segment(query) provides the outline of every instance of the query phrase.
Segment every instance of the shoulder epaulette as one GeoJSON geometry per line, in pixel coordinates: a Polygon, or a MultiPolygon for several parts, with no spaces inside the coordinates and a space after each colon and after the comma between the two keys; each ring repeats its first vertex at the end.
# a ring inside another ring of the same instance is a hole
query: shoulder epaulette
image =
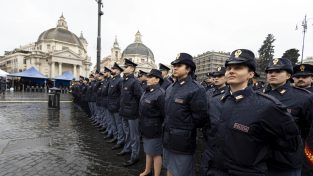
{"type": "Polygon", "coordinates": [[[303,91],[307,93],[312,94],[309,90],[306,89],[293,86],[292,85],[293,88],[303,91]]]}
{"type": "Polygon", "coordinates": [[[279,100],[272,96],[258,91],[255,91],[255,93],[273,102],[276,104],[282,105],[280,104],[282,104],[279,100]]]}

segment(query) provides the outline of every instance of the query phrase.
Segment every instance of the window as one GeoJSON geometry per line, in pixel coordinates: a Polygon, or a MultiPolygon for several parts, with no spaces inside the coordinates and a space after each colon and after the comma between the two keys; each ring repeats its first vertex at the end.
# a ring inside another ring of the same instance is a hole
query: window
{"type": "Polygon", "coordinates": [[[70,48],[63,46],[62,45],[62,50],[66,50],[70,48]]]}
{"type": "Polygon", "coordinates": [[[115,51],[115,58],[118,58],[118,51],[115,51]]]}
{"type": "Polygon", "coordinates": [[[50,44],[47,44],[47,49],[50,50],[50,44]]]}
{"type": "Polygon", "coordinates": [[[26,59],[23,59],[23,64],[26,64],[26,59]]]}

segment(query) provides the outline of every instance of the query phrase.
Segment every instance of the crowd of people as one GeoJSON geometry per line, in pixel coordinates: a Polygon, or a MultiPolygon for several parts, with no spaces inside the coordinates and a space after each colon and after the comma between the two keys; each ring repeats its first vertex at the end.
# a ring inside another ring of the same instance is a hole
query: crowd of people
{"type": "Polygon", "coordinates": [[[5,95],[6,87],[6,81],[5,77],[0,77],[0,95],[4,96],[5,95]]]}
{"type": "Polygon", "coordinates": [[[313,176],[313,131],[312,127],[313,111],[313,89],[312,85],[313,65],[305,64],[293,66],[288,58],[280,58],[271,60],[265,70],[267,78],[266,83],[255,81],[256,74],[256,60],[253,52],[246,49],[239,49],[232,52],[223,67],[218,67],[215,72],[209,73],[207,81],[200,83],[196,80],[195,72],[196,66],[191,55],[181,52],[172,63],[173,73],[169,76],[170,68],[161,63],[159,69],[153,69],[148,73],[141,70],[135,78],[136,63],[126,59],[123,68],[116,63],[110,68],[105,67],[103,72],[96,72],[87,78],[81,77],[79,81],[73,83],[71,88],[75,103],[88,114],[92,123],[107,136],[103,138],[113,145],[111,150],[118,150],[117,156],[129,155],[129,159],[122,164],[127,167],[134,165],[139,161],[140,141],[142,140],[146,164],[140,175],[160,175],[163,166],[168,176],[190,176],[195,175],[194,155],[197,145],[197,136],[200,130],[204,134],[205,148],[202,152],[200,171],[201,176],[302,176],[313,176]]]}

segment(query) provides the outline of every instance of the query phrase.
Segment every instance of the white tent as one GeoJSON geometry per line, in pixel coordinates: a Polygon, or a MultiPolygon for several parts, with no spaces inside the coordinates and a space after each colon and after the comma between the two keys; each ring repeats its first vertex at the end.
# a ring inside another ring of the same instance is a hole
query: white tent
{"type": "Polygon", "coordinates": [[[9,73],[6,72],[0,69],[0,77],[6,77],[9,73]]]}

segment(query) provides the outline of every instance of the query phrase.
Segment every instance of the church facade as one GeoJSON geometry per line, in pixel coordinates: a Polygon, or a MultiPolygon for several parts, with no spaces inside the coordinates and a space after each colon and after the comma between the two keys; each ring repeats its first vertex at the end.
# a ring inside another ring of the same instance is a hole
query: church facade
{"type": "Polygon", "coordinates": [[[138,31],[135,35],[135,39],[133,43],[129,44],[122,52],[116,37],[111,50],[111,55],[108,56],[102,59],[100,65],[102,70],[104,66],[108,67],[110,68],[116,61],[119,65],[123,66],[124,62],[124,59],[128,59],[137,64],[138,64],[136,71],[137,73],[140,69],[141,70],[148,72],[152,69],[157,67],[155,63],[155,60],[153,52],[142,42],[142,36],[140,32],[138,31]]]}
{"type": "Polygon", "coordinates": [[[87,77],[90,71],[91,62],[87,52],[88,43],[81,32],[80,37],[68,30],[68,26],[62,13],[58,21],[56,28],[52,28],[45,31],[40,34],[37,41],[31,44],[25,45],[13,50],[14,51],[5,52],[4,56],[0,56],[0,68],[5,71],[10,73],[19,72],[23,71],[33,66],[39,71],[47,77],[52,78],[61,75],[66,71],[71,71],[76,78],[80,75],[87,77]]]}

